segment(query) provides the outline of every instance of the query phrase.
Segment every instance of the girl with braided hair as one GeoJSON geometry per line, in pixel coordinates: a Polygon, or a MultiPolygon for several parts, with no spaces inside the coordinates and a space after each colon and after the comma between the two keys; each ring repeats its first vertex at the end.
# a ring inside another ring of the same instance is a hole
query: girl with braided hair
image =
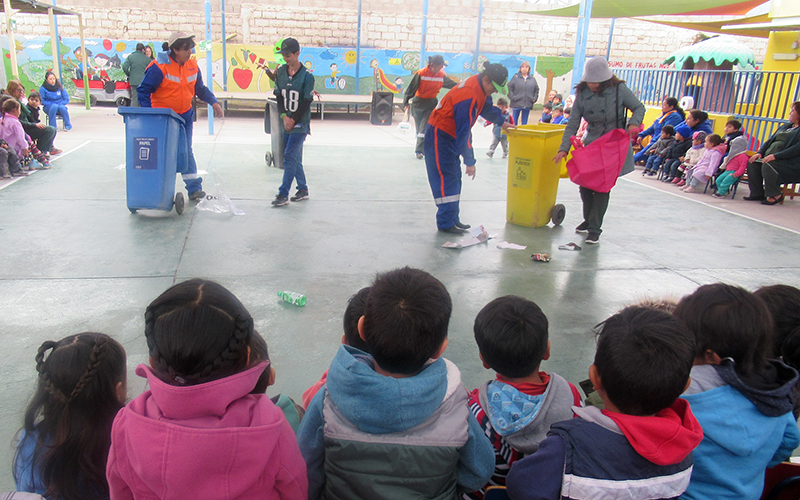
{"type": "Polygon", "coordinates": [[[267,355],[251,351],[255,336],[253,319],[239,300],[227,289],[216,283],[199,279],[193,279],[173,286],[153,301],[145,311],[145,332],[151,363],[136,367],[136,374],[148,380],[150,388],[121,410],[114,421],[107,473],[112,499],[145,499],[190,498],[194,500],[261,499],[307,499],[306,467],[291,427],[281,412],[264,393],[252,394],[262,374],[271,369],[267,355]]]}
{"type": "Polygon", "coordinates": [[[109,490],[105,475],[106,460],[110,446],[111,426],[117,412],[123,407],[126,397],[126,355],[122,346],[106,334],[88,332],[67,337],[57,342],[45,341],[37,351],[36,366],[39,375],[36,390],[26,412],[14,463],[14,477],[18,491],[33,492],[44,496],[49,500],[82,500],[109,499],[109,490]]]}

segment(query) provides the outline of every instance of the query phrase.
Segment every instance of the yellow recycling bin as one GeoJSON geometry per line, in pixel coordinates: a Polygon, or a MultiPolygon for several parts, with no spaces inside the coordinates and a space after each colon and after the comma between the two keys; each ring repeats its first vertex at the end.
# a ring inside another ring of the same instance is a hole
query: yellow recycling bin
{"type": "Polygon", "coordinates": [[[546,226],[551,220],[554,225],[559,225],[565,218],[565,205],[555,204],[559,181],[563,165],[555,164],[552,159],[558,152],[565,126],[561,125],[543,124],[522,125],[507,131],[509,148],[507,210],[507,221],[514,224],[532,227],[546,226]]]}

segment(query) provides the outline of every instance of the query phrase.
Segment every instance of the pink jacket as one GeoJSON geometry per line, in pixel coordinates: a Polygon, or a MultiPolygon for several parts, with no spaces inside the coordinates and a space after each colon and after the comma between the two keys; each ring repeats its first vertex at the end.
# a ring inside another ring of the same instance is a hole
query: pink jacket
{"type": "Polygon", "coordinates": [[[715,173],[721,163],[727,146],[724,143],[707,150],[705,153],[695,166],[693,172],[693,176],[701,181],[705,181],[715,173]]]}
{"type": "Polygon", "coordinates": [[[22,151],[28,148],[28,144],[26,140],[26,135],[18,118],[10,114],[4,114],[0,120],[0,139],[6,141],[11,149],[16,153],[18,158],[22,159],[24,156],[22,151]]]}
{"type": "Polygon", "coordinates": [[[138,365],[135,374],[147,378],[150,388],[123,408],[116,416],[112,429],[112,441],[107,464],[107,475],[111,499],[177,499],[208,500],[249,499],[287,499],[306,500],[308,488],[305,463],[300,453],[294,433],[281,411],[263,394],[249,395],[268,363],[262,363],[243,372],[204,384],[182,387],[169,385],[159,379],[148,366],[138,365]]]}
{"type": "Polygon", "coordinates": [[[742,152],[730,159],[726,165],[725,171],[734,171],[734,177],[741,177],[747,169],[749,157],[745,152],[742,152]]]}

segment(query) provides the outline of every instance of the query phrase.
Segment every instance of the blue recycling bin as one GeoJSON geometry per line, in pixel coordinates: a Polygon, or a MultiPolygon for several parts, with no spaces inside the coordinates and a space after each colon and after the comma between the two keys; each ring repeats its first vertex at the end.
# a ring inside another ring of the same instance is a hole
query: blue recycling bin
{"type": "Polygon", "coordinates": [[[123,116],[126,128],[126,177],[127,205],[132,214],[141,209],[152,209],[170,211],[175,207],[177,213],[181,214],[185,205],[185,199],[182,192],[175,194],[176,173],[185,172],[188,166],[188,149],[183,119],[171,109],[163,108],[119,107],[118,112],[123,116]]]}

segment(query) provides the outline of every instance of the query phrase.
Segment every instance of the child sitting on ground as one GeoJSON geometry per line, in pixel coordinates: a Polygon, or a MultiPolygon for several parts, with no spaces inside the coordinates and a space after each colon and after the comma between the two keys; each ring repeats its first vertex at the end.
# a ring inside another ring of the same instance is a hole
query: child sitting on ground
{"type": "MultiPolygon", "coordinates": [[[[723,171],[716,177],[716,191],[713,196],[719,198],[724,198],[727,194],[731,186],[746,172],[748,164],[747,145],[746,139],[740,135],[732,139],[727,145],[729,149],[728,153],[719,169],[723,171]]],[[[732,126],[729,122],[725,129],[732,126]]]]}
{"type": "Polygon", "coordinates": [[[705,183],[714,174],[721,163],[725,149],[725,145],[719,135],[715,134],[707,135],[704,145],[706,151],[703,156],[694,167],[690,176],[687,176],[687,184],[680,189],[686,193],[692,193],[697,192],[701,183],[705,183]]]}
{"type": "Polygon", "coordinates": [[[553,107],[552,104],[546,103],[543,106],[543,111],[539,123],[551,123],[552,117],[552,111],[553,107]]]}
{"type": "Polygon", "coordinates": [[[683,497],[690,500],[711,499],[745,499],[756,500],[763,494],[765,470],[788,458],[800,442],[800,433],[793,415],[792,389],[798,380],[797,371],[776,360],[768,360],[772,350],[773,320],[765,303],[753,294],[739,287],[718,283],[703,286],[681,300],[674,313],[694,334],[696,345],[695,359],[691,374],[691,384],[684,394],[703,429],[704,437],[694,454],[694,467],[689,487],[683,497]]]}
{"type": "Polygon", "coordinates": [[[251,394],[268,365],[265,361],[251,366],[253,340],[253,319],[238,299],[218,283],[195,279],[172,286],[153,301],[145,311],[145,334],[150,356],[150,365],[138,365],[136,375],[147,378],[150,388],[117,413],[112,432],[112,444],[108,458],[107,475],[112,498],[157,498],[169,492],[182,498],[222,498],[231,499],[278,498],[305,499],[308,493],[305,467],[292,429],[281,411],[263,394],[251,394]]]}
{"type": "Polygon", "coordinates": [[[707,150],[704,147],[707,134],[701,131],[693,132],[692,146],[681,159],[682,163],[678,168],[678,174],[675,178],[679,178],[678,182],[673,181],[678,187],[682,187],[690,177],[695,165],[701,160],[707,150]]]}
{"type": "Polygon", "coordinates": [[[486,484],[494,469],[494,453],[491,445],[466,404],[468,395],[460,380],[460,373],[454,364],[441,357],[448,345],[447,330],[452,308],[450,296],[442,283],[424,271],[406,267],[378,275],[372,286],[358,329],[369,349],[371,356],[346,345],[341,346],[329,369],[326,386],[314,397],[301,425],[298,440],[308,468],[310,500],[322,498],[360,498],[373,500],[403,498],[456,498],[457,490],[474,491],[486,484]]]}
{"type": "MultiPolygon", "coordinates": [[[[492,158],[498,143],[502,145],[503,153],[503,158],[507,158],[508,154],[508,141],[507,136],[502,134],[502,125],[493,124],[493,139],[486,156],[492,158]]],[[[506,123],[514,124],[511,111],[508,106],[508,100],[502,97],[497,99],[497,106],[500,110],[504,118],[506,123]]],[[[486,121],[487,126],[493,123],[486,121]]]]}
{"type": "Polygon", "coordinates": [[[507,483],[509,496],[514,500],[530,499],[615,498],[638,500],[679,497],[688,486],[692,468],[692,451],[703,438],[702,430],[687,402],[678,398],[687,386],[694,356],[694,340],[690,331],[671,314],[655,309],[633,306],[622,310],[601,324],[594,363],[589,369],[590,380],[604,402],[605,410],[596,407],[574,408],[577,418],[553,424],[537,452],[515,463],[508,474],[507,483]]]}
{"type": "Polygon", "coordinates": [[[661,130],[660,139],[644,154],[648,155],[645,168],[642,175],[653,176],[657,174],[664,160],[666,154],[669,149],[675,142],[675,129],[670,125],[664,125],[661,130]]]}
{"type": "MultiPolygon", "coordinates": [[[[573,418],[572,406],[581,406],[580,395],[575,387],[557,374],[540,371],[540,362],[550,358],[550,346],[547,317],[535,303],[521,297],[508,295],[493,300],[477,314],[474,325],[474,335],[484,367],[497,373],[496,380],[489,381],[471,393],[469,401],[470,409],[493,444],[495,452],[495,471],[487,486],[499,485],[504,486],[507,473],[512,464],[523,457],[536,451],[552,423],[573,418]]],[[[471,498],[484,498],[481,490],[471,498]]]]}
{"type": "Polygon", "coordinates": [[[676,183],[680,181],[678,170],[681,163],[681,160],[692,145],[691,134],[691,130],[686,124],[679,124],[675,129],[675,141],[665,154],[664,161],[662,168],[664,175],[663,182],[672,182],[676,183]],[[675,181],[676,177],[679,180],[675,181]]]}
{"type": "MultiPolygon", "coordinates": [[[[365,353],[369,353],[368,347],[364,341],[359,335],[358,328],[359,319],[363,316],[365,304],[371,287],[364,287],[355,294],[348,300],[348,304],[344,313],[343,322],[344,333],[341,339],[341,344],[348,345],[365,353]]],[[[328,371],[326,370],[323,374],[320,380],[313,385],[302,394],[302,407],[307,410],[312,400],[316,394],[326,383],[328,371]]]]}
{"type": "Polygon", "coordinates": [[[67,500],[100,500],[109,498],[109,489],[105,474],[106,460],[111,442],[111,427],[115,416],[126,402],[126,355],[122,346],[108,335],[87,332],[67,337],[57,342],[47,341],[40,346],[36,356],[37,388],[25,414],[24,423],[14,461],[14,477],[17,490],[41,494],[50,499],[67,500]]]}
{"type": "MultiPolygon", "coordinates": [[[[779,359],[796,370],[800,370],[800,289],[792,286],[779,284],[760,288],[753,293],[765,302],[774,320],[773,352],[770,358],[779,359]]],[[[794,399],[794,408],[793,413],[796,419],[800,416],[800,380],[793,389],[794,399]]]]}
{"type": "Polygon", "coordinates": [[[553,106],[551,124],[565,124],[562,105],[558,104],[560,105],[553,106]]]}

